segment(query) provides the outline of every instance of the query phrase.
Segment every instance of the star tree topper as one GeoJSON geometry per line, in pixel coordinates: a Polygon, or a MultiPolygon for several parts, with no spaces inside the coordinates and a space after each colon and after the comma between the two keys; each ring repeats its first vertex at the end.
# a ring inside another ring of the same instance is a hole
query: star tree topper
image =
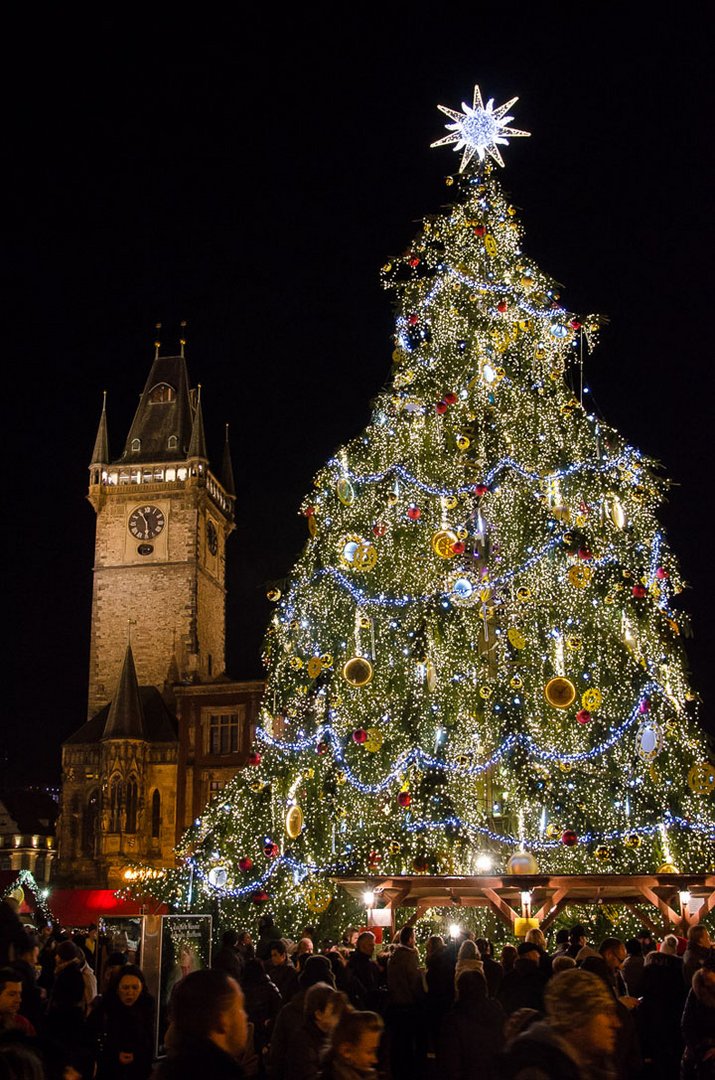
{"type": "Polygon", "coordinates": [[[444,126],[453,133],[432,143],[432,147],[454,144],[455,153],[463,149],[463,155],[459,170],[464,171],[476,152],[480,161],[484,161],[487,154],[503,167],[504,163],[497,145],[508,145],[509,137],[528,137],[531,133],[505,126],[514,118],[504,114],[519,100],[516,96],[494,110],[494,100],[490,98],[484,107],[479,86],[475,84],[472,108],[463,102],[462,106],[463,112],[457,112],[442,105],[437,108],[455,122],[444,126]]]}

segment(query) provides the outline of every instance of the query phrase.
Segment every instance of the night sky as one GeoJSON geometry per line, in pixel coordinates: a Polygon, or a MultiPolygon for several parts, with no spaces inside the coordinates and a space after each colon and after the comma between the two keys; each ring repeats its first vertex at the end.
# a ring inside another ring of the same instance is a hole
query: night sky
{"type": "Polygon", "coordinates": [[[6,528],[8,564],[6,782],[58,780],[60,742],[85,721],[94,515],[84,495],[103,389],[107,389],[111,454],[118,457],[153,356],[154,322],[162,321],[163,353],[173,353],[185,318],[191,382],[201,382],[210,455],[219,462],[224,421],[229,421],[238,493],[236,531],[230,543],[227,667],[235,679],[261,676],[260,645],[269,611],[265,583],[286,576],[305,539],[305,522],[295,511],[318,466],[369,420],[369,404],[390,372],[392,308],[378,281],[381,263],[408,246],[419,219],[448,200],[442,177],[459,166],[457,154],[428,148],[444,132],[437,102],[459,108],[477,82],[498,104],[517,94],[514,125],[533,133],[506,148],[502,180],[526,227],[525,250],[563,285],[562,300],[570,310],[602,313],[610,319],[585,373],[599,412],[641,450],[662,461],[675,484],[662,518],[692,588],[681,598],[697,631],[688,648],[705,724],[714,730],[712,640],[711,409],[711,185],[712,71],[708,29],[690,13],[687,27],[648,13],[647,25],[622,14],[627,5],[565,5],[512,6],[442,4],[428,17],[407,4],[385,17],[377,5],[302,10],[288,17],[237,6],[234,18],[198,8],[192,23],[179,17],[96,15],[89,24],[64,10],[12,29],[4,44],[5,313],[4,318],[6,528]]]}

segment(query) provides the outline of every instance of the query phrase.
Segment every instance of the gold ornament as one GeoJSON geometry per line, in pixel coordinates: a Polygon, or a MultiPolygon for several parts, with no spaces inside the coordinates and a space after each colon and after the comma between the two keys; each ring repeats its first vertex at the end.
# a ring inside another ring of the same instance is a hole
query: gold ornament
{"type": "Polygon", "coordinates": [[[582,702],[583,708],[589,711],[594,711],[600,708],[602,703],[602,693],[598,688],[594,687],[586,690],[582,695],[582,702]]]}
{"type": "Polygon", "coordinates": [[[491,234],[487,233],[484,237],[484,247],[488,256],[492,258],[496,256],[497,252],[497,245],[495,239],[491,234]]]}
{"type": "Polygon", "coordinates": [[[624,840],[624,844],[627,848],[634,849],[638,849],[642,844],[642,837],[637,833],[631,833],[626,836],[624,840]]]}
{"type": "Polygon", "coordinates": [[[582,647],[583,643],[583,639],[578,635],[568,635],[566,639],[566,646],[573,651],[579,651],[582,647]]]}
{"type": "Polygon", "coordinates": [[[615,495],[611,495],[609,505],[609,517],[617,529],[621,530],[625,529],[627,522],[627,517],[624,509],[619,499],[615,495]]]}
{"type": "Polygon", "coordinates": [[[454,544],[457,543],[457,534],[451,530],[441,530],[433,534],[431,541],[432,551],[441,558],[446,560],[454,557],[455,553],[453,549],[454,544]]]}
{"type": "Polygon", "coordinates": [[[300,657],[296,656],[291,656],[289,662],[289,666],[294,670],[300,670],[303,666],[303,661],[300,657]]]}
{"type": "Polygon", "coordinates": [[[521,689],[523,686],[523,682],[522,678],[518,675],[513,675],[510,681],[510,685],[512,689],[521,689]]]}
{"type": "Polygon", "coordinates": [[[539,868],[535,858],[530,852],[522,851],[518,851],[511,855],[507,864],[507,873],[515,875],[530,875],[539,873],[539,868]]]}
{"type": "Polygon", "coordinates": [[[365,615],[360,615],[359,620],[358,619],[360,629],[369,629],[371,625],[371,620],[369,616],[365,615]]]}
{"type": "Polygon", "coordinates": [[[313,538],[316,536],[318,529],[317,521],[315,515],[311,514],[307,519],[308,525],[308,529],[310,537],[313,538]]]}
{"type": "Polygon", "coordinates": [[[342,537],[339,543],[339,562],[344,567],[362,573],[373,569],[377,561],[377,550],[370,542],[355,534],[350,534],[342,537]]]}
{"type": "Polygon", "coordinates": [[[378,752],[381,748],[383,744],[383,733],[377,728],[371,727],[366,730],[367,738],[363,745],[366,750],[373,753],[378,752]]]}
{"type": "Polygon", "coordinates": [[[561,676],[558,676],[551,679],[545,686],[544,693],[547,702],[555,708],[564,709],[568,708],[573,702],[576,696],[576,690],[574,684],[566,678],[561,676]]]}
{"type": "Polygon", "coordinates": [[[456,445],[459,450],[464,451],[469,448],[471,443],[469,438],[464,435],[458,435],[456,438],[456,445]]]}
{"type": "Polygon", "coordinates": [[[689,771],[687,781],[690,788],[695,794],[706,795],[712,794],[715,789],[715,766],[707,762],[693,765],[689,771]]]}
{"type": "Polygon", "coordinates": [[[571,585],[578,589],[582,589],[586,587],[590,581],[592,576],[592,571],[590,567],[581,564],[570,567],[568,574],[568,579],[571,585]]]}
{"type": "Polygon", "coordinates": [[[329,668],[333,666],[333,655],[325,653],[320,658],[321,663],[324,668],[329,668]]]}
{"type": "Polygon", "coordinates": [[[452,495],[442,496],[441,503],[444,508],[449,510],[453,509],[457,506],[458,500],[456,496],[452,495]]]}
{"type": "Polygon", "coordinates": [[[367,658],[355,656],[349,659],[344,665],[342,671],[343,678],[352,686],[358,688],[369,684],[373,677],[373,668],[371,663],[367,658]]]}
{"type": "Polygon", "coordinates": [[[678,874],[679,872],[676,866],[672,863],[666,862],[659,867],[656,872],[658,874],[678,874]]]}
{"type": "Polygon", "coordinates": [[[337,497],[343,505],[350,506],[354,502],[355,496],[355,492],[351,481],[346,477],[341,477],[337,482],[335,488],[337,497]]]}
{"type": "Polygon", "coordinates": [[[277,602],[281,597],[281,590],[277,588],[273,588],[268,591],[266,595],[268,600],[272,602],[277,602]]]}
{"type": "Polygon", "coordinates": [[[299,806],[295,805],[288,809],[286,814],[285,825],[287,835],[292,839],[295,839],[302,833],[304,820],[302,811],[299,806]]]}
{"type": "Polygon", "coordinates": [[[610,850],[607,846],[603,845],[598,845],[594,851],[594,857],[600,862],[607,862],[610,858],[610,850]]]}
{"type": "Polygon", "coordinates": [[[312,679],[318,678],[322,670],[322,663],[319,657],[312,657],[307,664],[307,670],[308,676],[312,679]]]}
{"type": "Polygon", "coordinates": [[[571,516],[569,508],[563,504],[552,507],[551,514],[557,520],[567,525],[571,522],[571,516]]]}
{"type": "Polygon", "coordinates": [[[492,697],[494,692],[494,688],[488,684],[484,684],[479,687],[479,693],[480,697],[484,700],[488,700],[492,697]]]}
{"type": "Polygon", "coordinates": [[[516,627],[510,627],[507,632],[507,637],[510,644],[517,650],[523,650],[526,646],[526,639],[522,631],[516,627]]]}
{"type": "Polygon", "coordinates": [[[401,846],[398,842],[393,840],[389,842],[388,847],[388,852],[393,855],[399,854],[401,850],[401,846]]]}
{"type": "Polygon", "coordinates": [[[521,284],[526,288],[530,288],[534,283],[533,278],[524,275],[521,279],[521,284]]]}
{"type": "Polygon", "coordinates": [[[525,586],[522,586],[516,589],[516,597],[517,601],[524,603],[530,601],[532,597],[531,589],[525,586]]]}
{"type": "Polygon", "coordinates": [[[548,839],[553,839],[560,835],[561,830],[559,828],[555,823],[549,823],[546,827],[545,833],[548,839]]]}
{"type": "Polygon", "coordinates": [[[303,887],[303,895],[305,903],[309,910],[315,914],[321,914],[327,910],[331,903],[333,898],[332,892],[329,886],[322,882],[313,881],[308,885],[303,887]]]}

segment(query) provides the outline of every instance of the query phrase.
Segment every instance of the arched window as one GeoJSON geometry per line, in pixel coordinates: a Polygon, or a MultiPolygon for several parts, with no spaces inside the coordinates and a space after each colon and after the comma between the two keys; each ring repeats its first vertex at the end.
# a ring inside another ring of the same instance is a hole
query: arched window
{"type": "Polygon", "coordinates": [[[154,840],[160,838],[161,816],[161,796],[159,790],[155,790],[152,797],[151,816],[151,835],[154,840]]]}
{"type": "Polygon", "coordinates": [[[138,788],[136,779],[132,777],[127,784],[126,793],[126,833],[136,833],[137,829],[137,818],[138,788]]]}
{"type": "Polygon", "coordinates": [[[120,832],[121,820],[122,784],[119,777],[116,777],[111,781],[110,792],[110,817],[109,830],[112,834],[120,832]]]}
{"type": "Polygon", "coordinates": [[[138,438],[134,438],[131,443],[131,452],[139,452],[141,449],[141,440],[138,438]]]}
{"type": "Polygon", "coordinates": [[[75,793],[72,798],[70,805],[69,828],[69,832],[70,840],[74,842],[79,839],[80,831],[80,826],[82,815],[81,797],[79,793],[75,793]]]}
{"type": "Polygon", "coordinates": [[[94,857],[99,817],[99,793],[95,788],[89,795],[82,820],[81,842],[82,852],[86,857],[94,857]]]}
{"type": "Polygon", "coordinates": [[[162,382],[154,386],[149,392],[148,400],[151,405],[167,403],[174,401],[176,397],[175,389],[169,384],[162,382]]]}
{"type": "Polygon", "coordinates": [[[178,445],[178,439],[176,435],[171,435],[168,439],[167,448],[170,450],[177,449],[178,445]]]}

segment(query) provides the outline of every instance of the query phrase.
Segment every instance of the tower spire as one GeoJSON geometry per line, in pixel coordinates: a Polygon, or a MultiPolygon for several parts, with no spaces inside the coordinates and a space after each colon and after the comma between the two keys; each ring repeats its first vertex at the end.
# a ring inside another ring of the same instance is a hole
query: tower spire
{"type": "Polygon", "coordinates": [[[110,706],[102,738],[144,738],[144,720],[138,681],[131,646],[128,642],[122,668],[115,693],[110,706]]]}
{"type": "Polygon", "coordinates": [[[225,438],[223,452],[221,474],[221,482],[224,489],[228,495],[233,496],[236,494],[232,461],[230,450],[229,437],[229,424],[225,423],[225,438]]]}
{"type": "Polygon", "coordinates": [[[182,359],[185,358],[186,332],[186,328],[187,324],[186,320],[182,320],[180,323],[181,330],[179,342],[180,346],[180,355],[182,359]]]}
{"type": "Polygon", "coordinates": [[[160,337],[159,337],[162,326],[161,322],[157,322],[155,325],[155,338],[154,342],[155,352],[155,360],[159,358],[159,352],[161,344],[160,337]]]}
{"type": "Polygon", "coordinates": [[[95,465],[106,465],[109,460],[107,421],[106,413],[107,391],[103,390],[103,404],[91,459],[90,466],[95,465]]]}
{"type": "Polygon", "coordinates": [[[190,444],[187,456],[188,459],[197,458],[207,461],[208,457],[206,447],[201,402],[201,384],[199,384],[197,390],[197,398],[193,424],[190,444]]]}

